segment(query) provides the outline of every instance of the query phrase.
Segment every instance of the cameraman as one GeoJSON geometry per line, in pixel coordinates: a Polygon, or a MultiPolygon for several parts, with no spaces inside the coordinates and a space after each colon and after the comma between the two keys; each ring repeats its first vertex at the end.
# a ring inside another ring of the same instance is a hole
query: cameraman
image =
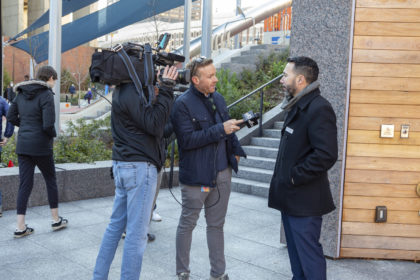
{"type": "Polygon", "coordinates": [[[225,272],[224,239],[223,229],[231,188],[231,181],[232,169],[237,173],[239,157],[246,156],[234,132],[240,129],[241,120],[230,119],[224,98],[215,88],[217,83],[216,70],[212,60],[204,57],[200,57],[191,61],[187,66],[191,72],[191,86],[188,91],[179,97],[175,103],[171,116],[172,124],[178,140],[180,161],[179,166],[179,179],[182,190],[182,211],[178,226],[176,238],[176,272],[179,280],[188,280],[190,272],[189,265],[189,259],[192,237],[192,232],[196,225],[201,209],[205,204],[205,213],[207,228],[207,241],[211,267],[210,280],[225,280],[229,279],[225,272]]]}
{"type": "Polygon", "coordinates": [[[114,257],[117,246],[124,230],[126,229],[126,234],[121,269],[121,279],[139,279],[140,275],[143,256],[147,242],[147,235],[152,206],[156,190],[157,173],[161,168],[165,160],[162,142],[164,127],[168,119],[173,101],[173,87],[178,74],[176,68],[166,66],[159,84],[159,93],[153,105],[147,106],[141,102],[141,99],[133,83],[124,83],[117,87],[113,96],[111,122],[111,126],[114,143],[112,156],[113,162],[113,171],[116,188],[111,220],[105,232],[96,262],[93,279],[107,279],[111,263],[114,257]]]}

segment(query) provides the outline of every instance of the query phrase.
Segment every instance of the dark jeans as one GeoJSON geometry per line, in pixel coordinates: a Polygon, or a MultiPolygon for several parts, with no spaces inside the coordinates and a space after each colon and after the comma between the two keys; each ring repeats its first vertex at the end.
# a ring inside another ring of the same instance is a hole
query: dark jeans
{"type": "Polygon", "coordinates": [[[293,276],[292,280],[326,280],[326,263],[322,247],[319,241],[321,230],[322,220],[322,216],[302,217],[291,216],[282,212],[282,220],[285,232],[288,252],[293,276]]]}
{"type": "Polygon", "coordinates": [[[36,156],[18,155],[20,184],[18,192],[17,205],[17,215],[25,215],[26,213],[27,205],[29,197],[33,188],[34,178],[34,171],[36,165],[39,168],[43,176],[46,183],[49,204],[51,208],[58,208],[58,193],[53,155],[45,156],[36,156]]]}

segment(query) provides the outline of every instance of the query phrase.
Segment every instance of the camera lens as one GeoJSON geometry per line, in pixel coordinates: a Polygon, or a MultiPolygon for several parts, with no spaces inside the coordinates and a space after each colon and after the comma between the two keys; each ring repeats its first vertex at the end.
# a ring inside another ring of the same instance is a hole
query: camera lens
{"type": "MultiPolygon", "coordinates": [[[[178,69],[178,76],[176,80],[177,85],[178,84],[182,84],[186,85],[190,83],[191,78],[190,69],[178,69]]],[[[159,72],[160,73],[160,77],[163,75],[164,69],[165,68],[161,68],[159,72]]]]}
{"type": "Polygon", "coordinates": [[[182,70],[178,70],[178,77],[176,82],[178,83],[185,84],[185,85],[190,83],[190,79],[191,77],[190,73],[190,69],[180,69],[182,70]]]}

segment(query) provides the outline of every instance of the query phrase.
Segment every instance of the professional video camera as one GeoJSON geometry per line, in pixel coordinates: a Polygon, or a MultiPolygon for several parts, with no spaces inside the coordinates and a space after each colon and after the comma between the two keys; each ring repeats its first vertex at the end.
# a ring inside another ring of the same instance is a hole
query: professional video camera
{"type": "MultiPolygon", "coordinates": [[[[152,48],[149,42],[143,45],[129,42],[122,44],[118,44],[110,49],[97,49],[92,56],[92,63],[90,69],[90,75],[92,82],[97,82],[110,85],[119,85],[126,82],[133,82],[137,90],[146,102],[146,98],[143,92],[153,92],[153,87],[156,83],[156,74],[158,66],[171,66],[176,63],[185,61],[185,57],[180,55],[163,51],[167,46],[171,35],[167,33],[160,35],[156,48],[152,48]]],[[[188,84],[190,81],[190,69],[179,69],[176,84],[188,84]]],[[[148,104],[150,105],[154,97],[154,94],[148,94],[148,104]]],[[[163,69],[159,72],[162,76],[163,69]]]]}

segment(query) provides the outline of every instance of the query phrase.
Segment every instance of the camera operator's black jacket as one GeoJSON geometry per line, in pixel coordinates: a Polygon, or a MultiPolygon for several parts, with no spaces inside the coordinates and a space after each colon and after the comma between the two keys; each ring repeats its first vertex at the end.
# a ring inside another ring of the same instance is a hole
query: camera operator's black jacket
{"type": "Polygon", "coordinates": [[[330,103],[320,95],[319,89],[315,89],[300,99],[287,114],[281,134],[281,141],[269,193],[268,206],[283,211],[288,215],[297,216],[320,216],[330,212],[335,209],[329,185],[328,170],[333,166],[337,159],[337,139],[336,116],[330,103]]]}
{"type": "Polygon", "coordinates": [[[154,104],[149,107],[142,105],[140,98],[133,83],[124,83],[117,87],[113,95],[112,102],[111,126],[114,142],[112,155],[112,159],[117,161],[140,162],[149,162],[153,164],[160,170],[165,160],[164,144],[162,140],[165,125],[169,117],[171,108],[173,101],[173,92],[171,88],[163,86],[159,87],[159,93],[154,104]]]}
{"type": "Polygon", "coordinates": [[[53,139],[56,135],[56,131],[54,126],[55,120],[54,94],[49,85],[45,82],[37,80],[33,80],[20,83],[15,86],[15,90],[17,95],[12,102],[7,115],[7,120],[14,125],[19,127],[16,149],[16,153],[20,155],[41,156],[48,156],[53,154],[53,139]]]}
{"type": "MultiPolygon", "coordinates": [[[[245,157],[246,155],[242,148],[235,134],[226,135],[224,130],[223,123],[215,123],[211,114],[203,102],[204,95],[191,85],[190,89],[187,91],[176,100],[171,116],[171,121],[177,137],[180,161],[179,180],[182,184],[193,186],[206,186],[215,187],[217,174],[215,161],[217,145],[221,139],[226,139],[226,150],[228,163],[236,173],[239,167],[234,155],[245,157]]],[[[214,104],[217,110],[220,114],[223,122],[230,119],[225,101],[222,95],[215,91],[212,95],[214,104]]]]}

